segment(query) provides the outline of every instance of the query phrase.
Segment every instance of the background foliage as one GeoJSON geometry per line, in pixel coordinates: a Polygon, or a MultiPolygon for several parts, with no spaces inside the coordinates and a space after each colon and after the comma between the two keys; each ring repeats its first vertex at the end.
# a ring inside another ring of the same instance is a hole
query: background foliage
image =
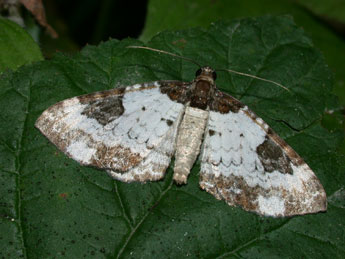
{"type": "Polygon", "coordinates": [[[69,3],[65,1],[47,1],[47,19],[60,36],[57,40],[47,37],[29,14],[23,15],[28,31],[39,43],[35,44],[29,34],[12,22],[0,19],[0,106],[1,110],[0,141],[0,255],[6,258],[87,257],[183,257],[220,258],[241,257],[342,258],[344,254],[345,235],[344,218],[344,143],[343,133],[344,75],[344,36],[342,32],[341,5],[333,12],[328,11],[332,2],[296,1],[164,1],[152,0],[148,3],[145,26],[138,9],[145,14],[146,8],[129,8],[116,1],[87,1],[69,3]],[[226,205],[198,188],[198,165],[194,166],[188,185],[179,188],[172,183],[170,169],[163,182],[144,184],[126,184],[111,180],[107,175],[94,169],[82,167],[64,156],[33,128],[34,121],[44,109],[60,100],[77,95],[134,83],[163,79],[192,80],[195,70],[194,65],[154,53],[124,49],[126,45],[143,44],[133,39],[106,41],[97,47],[89,46],[72,56],[54,53],[54,59],[20,67],[17,72],[8,70],[42,59],[39,46],[46,57],[51,57],[55,51],[74,52],[87,43],[96,43],[101,39],[105,40],[110,36],[115,38],[138,37],[150,46],[171,51],[196,59],[200,63],[224,68],[228,67],[244,72],[254,71],[264,77],[279,80],[293,90],[293,95],[287,95],[284,90],[246,78],[225,74],[219,75],[218,86],[243,101],[262,117],[301,154],[315,171],[326,189],[329,205],[327,213],[284,219],[265,218],[226,205]],[[232,21],[223,20],[210,26],[216,20],[268,14],[292,14],[297,25],[288,17],[267,17],[232,21]],[[236,23],[240,23],[240,31],[233,33],[236,23]],[[335,87],[332,91],[332,71],[334,75],[335,87]],[[226,55],[229,48],[233,49],[231,56],[226,55]],[[165,29],[173,29],[152,37],[165,29]],[[324,52],[324,60],[317,48],[324,52]]]}

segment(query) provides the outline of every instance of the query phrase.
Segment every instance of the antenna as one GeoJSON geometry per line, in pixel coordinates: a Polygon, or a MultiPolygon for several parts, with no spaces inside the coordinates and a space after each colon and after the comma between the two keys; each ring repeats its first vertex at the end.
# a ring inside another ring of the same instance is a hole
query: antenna
{"type": "Polygon", "coordinates": [[[237,71],[229,69],[214,69],[217,71],[224,71],[240,75],[245,76],[256,79],[271,83],[276,85],[280,87],[289,92],[291,91],[286,87],[281,84],[271,80],[263,78],[256,76],[250,74],[244,73],[237,71]]]}
{"type": "MultiPolygon", "coordinates": [[[[289,92],[291,91],[286,87],[281,84],[274,81],[256,76],[249,74],[233,70],[229,69],[214,69],[217,71],[224,71],[240,75],[249,77],[255,79],[263,81],[274,84],[280,87],[289,92]]],[[[143,46],[128,46],[125,48],[143,49],[150,50],[156,52],[165,54],[183,59],[184,60],[191,62],[201,68],[202,66],[195,61],[189,58],[185,57],[172,53],[162,50],[152,48],[143,46]]]]}
{"type": "Polygon", "coordinates": [[[140,46],[127,46],[127,48],[132,48],[143,49],[150,50],[156,52],[165,54],[176,57],[186,60],[190,62],[191,62],[196,65],[200,68],[203,67],[195,61],[189,58],[184,57],[176,54],[161,50],[148,47],[140,46]]]}

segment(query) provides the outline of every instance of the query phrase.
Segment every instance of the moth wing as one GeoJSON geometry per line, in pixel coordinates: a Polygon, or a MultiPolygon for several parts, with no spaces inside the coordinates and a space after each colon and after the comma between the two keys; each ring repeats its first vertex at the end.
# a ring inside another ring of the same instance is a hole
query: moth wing
{"type": "Polygon", "coordinates": [[[70,157],[81,164],[107,170],[110,175],[119,180],[128,182],[133,181],[145,181],[158,180],[162,178],[174,152],[177,129],[184,111],[184,105],[169,98],[168,93],[163,93],[160,81],[141,85],[137,85],[89,94],[61,101],[47,109],[37,120],[35,125],[49,140],[70,157]]]}
{"type": "Polygon", "coordinates": [[[240,102],[231,96],[218,92],[211,107],[209,119],[201,152],[200,186],[218,199],[224,199],[230,206],[238,205],[248,211],[252,211],[262,215],[278,217],[283,216],[290,216],[325,211],[327,207],[326,195],[323,187],[314,173],[298,154],[289,146],[260,118],[240,102]]]}

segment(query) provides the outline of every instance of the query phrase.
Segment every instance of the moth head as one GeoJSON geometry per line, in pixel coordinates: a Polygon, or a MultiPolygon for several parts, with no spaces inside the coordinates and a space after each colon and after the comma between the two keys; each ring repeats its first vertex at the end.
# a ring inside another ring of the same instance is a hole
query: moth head
{"type": "Polygon", "coordinates": [[[202,67],[196,71],[196,78],[203,79],[211,82],[213,84],[217,77],[217,75],[214,69],[210,67],[206,66],[204,67],[202,67]]]}

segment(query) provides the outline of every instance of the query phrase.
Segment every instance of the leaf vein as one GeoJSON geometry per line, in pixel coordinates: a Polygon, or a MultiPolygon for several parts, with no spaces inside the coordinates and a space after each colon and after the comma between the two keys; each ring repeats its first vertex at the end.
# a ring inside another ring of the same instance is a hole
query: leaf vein
{"type": "MultiPolygon", "coordinates": [[[[133,237],[137,230],[142,224],[146,219],[150,213],[152,211],[147,211],[140,221],[139,221],[129,234],[123,246],[118,253],[116,257],[116,258],[120,258],[120,257],[123,253],[130,241],[133,237]]],[[[161,194],[157,200],[156,204],[157,203],[165,196],[165,195],[171,188],[173,184],[173,180],[171,178],[171,181],[167,188],[161,194]]]]}
{"type": "Polygon", "coordinates": [[[114,180],[112,180],[114,189],[117,197],[119,201],[122,211],[123,216],[125,219],[128,225],[130,226],[131,230],[133,230],[133,224],[130,219],[129,216],[129,214],[126,209],[123,202],[120,194],[118,188],[118,183],[114,180]]]}

